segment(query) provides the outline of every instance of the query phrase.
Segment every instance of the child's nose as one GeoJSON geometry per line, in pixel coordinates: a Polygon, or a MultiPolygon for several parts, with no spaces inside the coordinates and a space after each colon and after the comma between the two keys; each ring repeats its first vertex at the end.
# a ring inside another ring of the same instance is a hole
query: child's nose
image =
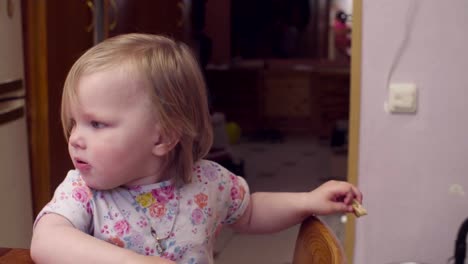
{"type": "Polygon", "coordinates": [[[79,148],[83,149],[86,147],[83,135],[82,135],[76,128],[72,130],[69,139],[69,144],[74,148],[79,148]]]}

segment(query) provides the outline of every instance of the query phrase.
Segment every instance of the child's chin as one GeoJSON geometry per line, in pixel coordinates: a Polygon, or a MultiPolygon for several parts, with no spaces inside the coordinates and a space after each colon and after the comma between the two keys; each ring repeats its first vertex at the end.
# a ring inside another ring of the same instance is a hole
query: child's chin
{"type": "Polygon", "coordinates": [[[91,188],[97,190],[108,190],[116,188],[123,184],[120,183],[115,181],[107,181],[102,179],[106,177],[98,177],[97,178],[96,173],[91,173],[89,170],[88,172],[82,173],[81,172],[81,176],[86,185],[91,188]]]}
{"type": "Polygon", "coordinates": [[[96,181],[86,177],[83,177],[83,179],[87,185],[89,187],[96,190],[108,190],[114,188],[116,187],[110,186],[110,185],[103,182],[96,181]]]}

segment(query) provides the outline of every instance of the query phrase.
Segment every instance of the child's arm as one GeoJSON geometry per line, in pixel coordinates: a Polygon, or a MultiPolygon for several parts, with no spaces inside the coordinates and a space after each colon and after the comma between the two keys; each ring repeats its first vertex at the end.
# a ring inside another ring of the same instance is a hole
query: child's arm
{"type": "Polygon", "coordinates": [[[362,203],[362,194],[357,188],[347,182],[329,181],[311,192],[305,193],[255,193],[251,195],[250,204],[241,218],[235,223],[230,226],[237,231],[251,233],[267,233],[279,231],[299,223],[308,216],[315,214],[322,215],[344,212],[353,212],[352,204],[353,198],[362,203]]]}
{"type": "Polygon", "coordinates": [[[168,264],[173,262],[157,257],[151,257],[139,255],[132,251],[115,246],[111,244],[88,235],[75,228],[66,218],[57,214],[50,213],[43,216],[37,223],[34,230],[31,247],[31,256],[35,263],[130,263],[154,263],[168,264]]]}

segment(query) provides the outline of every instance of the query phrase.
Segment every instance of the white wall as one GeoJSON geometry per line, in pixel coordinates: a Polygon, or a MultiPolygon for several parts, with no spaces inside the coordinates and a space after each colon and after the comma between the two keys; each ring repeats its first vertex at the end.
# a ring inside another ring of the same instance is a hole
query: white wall
{"type": "Polygon", "coordinates": [[[364,193],[364,204],[370,215],[357,220],[355,255],[354,264],[386,263],[408,260],[437,264],[444,263],[453,255],[456,236],[459,226],[468,215],[468,31],[468,0],[441,1],[437,0],[363,0],[362,81],[359,176],[359,185],[364,193]],[[408,43],[392,77],[393,82],[415,82],[419,89],[419,108],[416,115],[389,115],[382,109],[387,96],[387,78],[389,70],[408,25],[405,25],[406,12],[412,3],[417,3],[413,25],[408,43]],[[449,193],[451,184],[459,184],[465,189],[466,195],[449,193]]]}

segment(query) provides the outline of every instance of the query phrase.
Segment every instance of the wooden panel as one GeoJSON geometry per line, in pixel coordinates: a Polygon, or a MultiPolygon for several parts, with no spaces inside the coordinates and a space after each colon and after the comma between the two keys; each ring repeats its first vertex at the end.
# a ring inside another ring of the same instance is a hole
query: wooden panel
{"type": "Polygon", "coordinates": [[[121,34],[138,32],[139,33],[162,34],[181,40],[183,37],[183,28],[184,24],[183,15],[183,6],[181,1],[175,0],[140,0],[136,1],[130,0],[106,0],[106,10],[105,14],[108,36],[111,37],[121,34]]]}
{"type": "Polygon", "coordinates": [[[31,151],[31,167],[34,208],[35,215],[50,199],[53,191],[64,178],[68,170],[73,168],[70,160],[66,143],[60,121],[60,111],[61,97],[64,81],[69,70],[78,57],[93,45],[93,32],[88,30],[93,20],[93,12],[85,0],[72,0],[68,1],[54,0],[44,1],[22,0],[24,10],[25,52],[27,103],[31,151]]]}
{"type": "Polygon", "coordinates": [[[24,27],[25,79],[27,100],[28,120],[30,149],[31,177],[34,216],[49,201],[51,196],[49,159],[48,155],[49,149],[48,105],[47,84],[46,14],[46,4],[42,1],[32,1],[22,0],[24,27]]]}
{"type": "Polygon", "coordinates": [[[320,111],[320,128],[319,135],[323,138],[329,138],[335,125],[338,120],[349,120],[349,96],[350,92],[349,73],[337,72],[320,72],[317,77],[317,83],[320,88],[319,91],[318,99],[320,111]]]}
{"type": "Polygon", "coordinates": [[[297,75],[290,78],[284,78],[271,76],[265,79],[264,84],[265,93],[264,94],[264,111],[265,117],[283,117],[287,118],[306,117],[310,116],[311,112],[310,106],[311,100],[310,87],[311,89],[310,78],[307,74],[301,76],[297,75]]]}
{"type": "Polygon", "coordinates": [[[47,3],[47,56],[48,60],[47,67],[48,89],[48,118],[50,145],[49,159],[50,167],[51,188],[54,190],[66,175],[67,171],[73,168],[72,162],[69,157],[68,148],[61,124],[60,113],[61,98],[64,82],[69,70],[76,60],[88,49],[93,46],[93,32],[88,30],[89,25],[93,22],[93,10],[88,6],[86,1],[80,0],[72,0],[68,1],[56,0],[49,0],[47,3]]]}
{"type": "Polygon", "coordinates": [[[277,69],[273,70],[266,70],[264,74],[264,85],[262,88],[262,100],[264,100],[262,114],[265,125],[269,128],[277,129],[287,133],[291,132],[300,133],[314,134],[317,129],[318,121],[318,114],[315,101],[316,99],[317,88],[314,84],[314,74],[310,71],[299,71],[291,69],[277,69]]]}
{"type": "Polygon", "coordinates": [[[319,135],[324,138],[330,138],[335,121],[343,119],[347,121],[349,113],[349,72],[347,68],[327,69],[315,69],[304,71],[295,70],[291,68],[271,69],[256,68],[254,69],[243,69],[209,70],[207,74],[207,82],[212,98],[214,111],[222,111],[227,117],[228,121],[235,121],[246,127],[250,131],[257,129],[276,129],[286,133],[306,133],[310,135],[319,135]]]}

